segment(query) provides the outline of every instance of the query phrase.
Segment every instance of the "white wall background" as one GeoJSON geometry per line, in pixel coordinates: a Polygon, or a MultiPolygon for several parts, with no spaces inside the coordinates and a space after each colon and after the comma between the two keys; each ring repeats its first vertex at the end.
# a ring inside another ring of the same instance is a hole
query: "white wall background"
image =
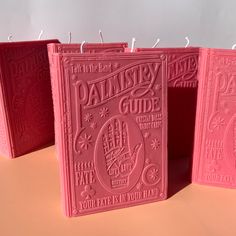
{"type": "Polygon", "coordinates": [[[94,42],[99,41],[98,29],[102,29],[105,41],[126,41],[131,42],[131,37],[136,37],[136,45],[146,47],[152,46],[158,36],[161,40],[159,46],[185,46],[185,36],[189,36],[192,46],[201,46],[231,48],[232,44],[236,43],[236,0],[0,0],[0,41],[7,41],[8,34],[12,34],[14,41],[37,39],[41,29],[45,30],[42,38],[58,38],[63,42],[68,42],[68,32],[72,31],[72,42],[80,42],[84,40],[87,42],[94,42]]]}

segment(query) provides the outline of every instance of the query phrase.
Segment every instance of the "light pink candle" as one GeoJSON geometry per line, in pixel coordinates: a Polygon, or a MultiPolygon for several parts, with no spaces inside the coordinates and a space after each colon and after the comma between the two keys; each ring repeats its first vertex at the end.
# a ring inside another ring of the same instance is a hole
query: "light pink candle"
{"type": "Polygon", "coordinates": [[[235,73],[236,69],[236,54],[235,50],[214,49],[201,49],[200,60],[199,85],[196,122],[195,135],[194,155],[192,179],[196,183],[232,188],[236,188],[236,77],[235,73]]]}

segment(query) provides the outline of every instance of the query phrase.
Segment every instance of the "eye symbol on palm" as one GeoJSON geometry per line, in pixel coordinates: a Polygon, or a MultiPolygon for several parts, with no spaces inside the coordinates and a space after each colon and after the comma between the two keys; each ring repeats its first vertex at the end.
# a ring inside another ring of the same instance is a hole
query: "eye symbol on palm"
{"type": "Polygon", "coordinates": [[[123,178],[122,186],[128,184],[128,179],[123,179],[130,175],[134,169],[138,159],[137,157],[142,146],[142,143],[139,143],[131,147],[128,130],[128,126],[125,121],[121,121],[117,118],[112,121],[107,127],[106,132],[103,133],[103,149],[105,157],[106,167],[107,174],[111,177],[112,181],[117,180],[119,181],[119,178],[123,178]]]}

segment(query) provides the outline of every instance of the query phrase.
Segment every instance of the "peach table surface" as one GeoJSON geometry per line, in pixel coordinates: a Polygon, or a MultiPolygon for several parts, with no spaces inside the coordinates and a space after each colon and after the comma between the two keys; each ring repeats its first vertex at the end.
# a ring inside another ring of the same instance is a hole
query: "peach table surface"
{"type": "Polygon", "coordinates": [[[190,184],[170,197],[168,200],[140,206],[117,210],[75,218],[67,218],[62,214],[60,202],[60,195],[58,162],[55,156],[55,147],[53,146],[34,152],[13,160],[0,157],[0,236],[65,236],[100,236],[133,235],[137,236],[141,235],[150,236],[154,235],[159,236],[227,236],[236,236],[236,190],[211,187],[190,184]]]}

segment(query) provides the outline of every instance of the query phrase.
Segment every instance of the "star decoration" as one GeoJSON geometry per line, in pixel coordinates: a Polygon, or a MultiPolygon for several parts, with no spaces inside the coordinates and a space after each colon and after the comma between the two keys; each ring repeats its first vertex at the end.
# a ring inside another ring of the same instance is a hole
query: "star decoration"
{"type": "Polygon", "coordinates": [[[152,169],[149,174],[149,178],[153,181],[156,181],[159,177],[158,169],[152,169]]]}
{"type": "Polygon", "coordinates": [[[90,122],[93,118],[93,115],[90,113],[86,113],[84,117],[84,119],[86,122],[90,122]]]}
{"type": "Polygon", "coordinates": [[[216,117],[213,121],[212,123],[213,129],[220,129],[222,125],[223,126],[225,123],[225,122],[224,118],[220,117],[216,117]]]}
{"type": "Polygon", "coordinates": [[[80,145],[80,147],[86,150],[87,150],[92,143],[92,136],[85,133],[83,136],[81,136],[78,142],[80,145]]]}
{"type": "Polygon", "coordinates": [[[104,108],[101,108],[99,114],[101,115],[99,116],[103,118],[108,116],[109,114],[109,109],[106,107],[102,107],[104,108]]]}
{"type": "Polygon", "coordinates": [[[153,150],[157,150],[160,146],[160,141],[156,138],[154,138],[151,143],[151,147],[153,150]]]}

